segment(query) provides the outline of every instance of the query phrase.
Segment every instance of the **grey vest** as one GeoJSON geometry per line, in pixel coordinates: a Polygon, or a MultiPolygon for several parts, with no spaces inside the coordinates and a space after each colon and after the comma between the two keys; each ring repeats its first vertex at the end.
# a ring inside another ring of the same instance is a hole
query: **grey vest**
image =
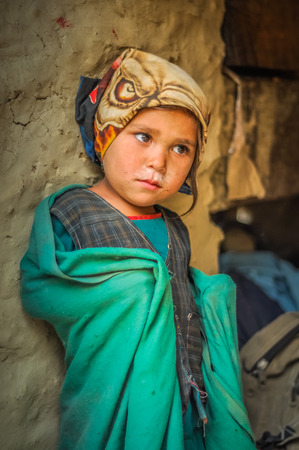
{"type": "MultiPolygon", "coordinates": [[[[165,263],[171,278],[171,282],[177,338],[177,370],[184,413],[188,405],[191,388],[190,382],[192,378],[198,385],[200,389],[204,388],[201,366],[202,356],[201,335],[199,325],[199,317],[196,305],[191,292],[188,276],[188,270],[190,258],[190,246],[188,232],[180,218],[173,212],[160,206],[155,206],[156,210],[161,212],[168,232],[168,253],[165,263]]],[[[78,249],[94,247],[109,247],[142,248],[158,253],[151,243],[136,225],[128,218],[98,195],[86,189],[78,188],[67,191],[60,198],[57,198],[50,212],[60,220],[72,238],[78,249]]]]}

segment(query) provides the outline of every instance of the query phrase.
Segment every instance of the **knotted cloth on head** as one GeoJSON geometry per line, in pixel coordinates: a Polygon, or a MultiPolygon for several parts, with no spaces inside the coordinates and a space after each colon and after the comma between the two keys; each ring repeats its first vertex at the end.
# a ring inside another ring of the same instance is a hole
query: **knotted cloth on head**
{"type": "Polygon", "coordinates": [[[157,56],[135,49],[127,49],[114,62],[102,79],[95,79],[82,77],[76,100],[76,119],[80,126],[81,133],[87,154],[91,157],[94,162],[99,164],[111,143],[135,115],[142,109],[163,106],[181,107],[190,111],[200,122],[199,142],[202,149],[207,139],[207,131],[210,115],[207,99],[197,84],[187,73],[177,66],[157,56]]]}

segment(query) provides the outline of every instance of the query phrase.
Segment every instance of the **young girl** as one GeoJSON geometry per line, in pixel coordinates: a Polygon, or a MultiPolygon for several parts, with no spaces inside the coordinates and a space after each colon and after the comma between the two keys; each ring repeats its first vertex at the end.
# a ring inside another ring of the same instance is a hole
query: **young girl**
{"type": "Polygon", "coordinates": [[[192,78],[176,66],[156,56],[129,48],[115,61],[102,80],[82,79],[76,102],[76,116],[87,152],[95,162],[101,164],[105,177],[94,186],[70,186],[45,199],[37,209],[28,251],[22,261],[22,301],[28,313],[53,324],[65,348],[66,375],[61,394],[61,419],[59,449],[169,449],[253,449],[252,436],[241,394],[234,310],[234,288],[228,277],[221,275],[209,277],[189,267],[190,249],[187,229],[176,214],[158,204],[178,191],[193,194],[193,207],[197,200],[196,171],[207,136],[209,110],[205,96],[192,78]]]}

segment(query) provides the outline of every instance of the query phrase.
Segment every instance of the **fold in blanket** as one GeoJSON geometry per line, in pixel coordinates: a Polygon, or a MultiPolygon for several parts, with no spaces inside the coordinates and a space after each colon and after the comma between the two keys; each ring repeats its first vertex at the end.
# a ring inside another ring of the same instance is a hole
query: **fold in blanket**
{"type": "MultiPolygon", "coordinates": [[[[49,210],[57,195],[61,195],[62,191],[44,200],[37,209],[28,249],[21,263],[22,277],[22,299],[25,310],[34,317],[48,321],[53,325],[65,348],[65,360],[67,371],[60,398],[61,408],[60,449],[155,449],[180,450],[184,449],[183,436],[183,422],[179,389],[176,373],[176,340],[173,316],[173,308],[169,274],[161,257],[148,250],[95,248],[66,252],[58,238],[54,235],[49,210]]],[[[253,449],[251,430],[242,400],[235,320],[233,283],[224,275],[209,277],[192,268],[193,288],[195,297],[201,313],[207,341],[204,345],[204,375],[209,398],[207,410],[209,420],[206,435],[206,449],[253,449]]]]}

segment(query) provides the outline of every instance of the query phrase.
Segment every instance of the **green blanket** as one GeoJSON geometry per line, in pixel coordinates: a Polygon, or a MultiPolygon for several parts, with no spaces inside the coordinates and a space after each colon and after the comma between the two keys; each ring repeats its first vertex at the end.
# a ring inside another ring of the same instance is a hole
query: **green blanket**
{"type": "MultiPolygon", "coordinates": [[[[61,420],[59,449],[77,449],[180,450],[184,448],[183,437],[183,425],[179,387],[176,375],[176,341],[173,317],[173,308],[169,275],[161,257],[148,250],[95,248],[66,252],[58,238],[53,233],[49,209],[56,198],[54,194],[42,202],[37,209],[28,249],[21,263],[22,277],[22,299],[25,310],[34,317],[45,320],[53,324],[65,348],[65,360],[67,371],[60,398],[61,408],[61,420]]],[[[204,374],[209,400],[207,410],[209,420],[206,432],[206,445],[208,450],[253,449],[251,433],[240,390],[240,375],[236,339],[233,285],[229,278],[223,275],[209,277],[191,268],[194,294],[202,316],[206,339],[204,343],[204,374]]]]}

